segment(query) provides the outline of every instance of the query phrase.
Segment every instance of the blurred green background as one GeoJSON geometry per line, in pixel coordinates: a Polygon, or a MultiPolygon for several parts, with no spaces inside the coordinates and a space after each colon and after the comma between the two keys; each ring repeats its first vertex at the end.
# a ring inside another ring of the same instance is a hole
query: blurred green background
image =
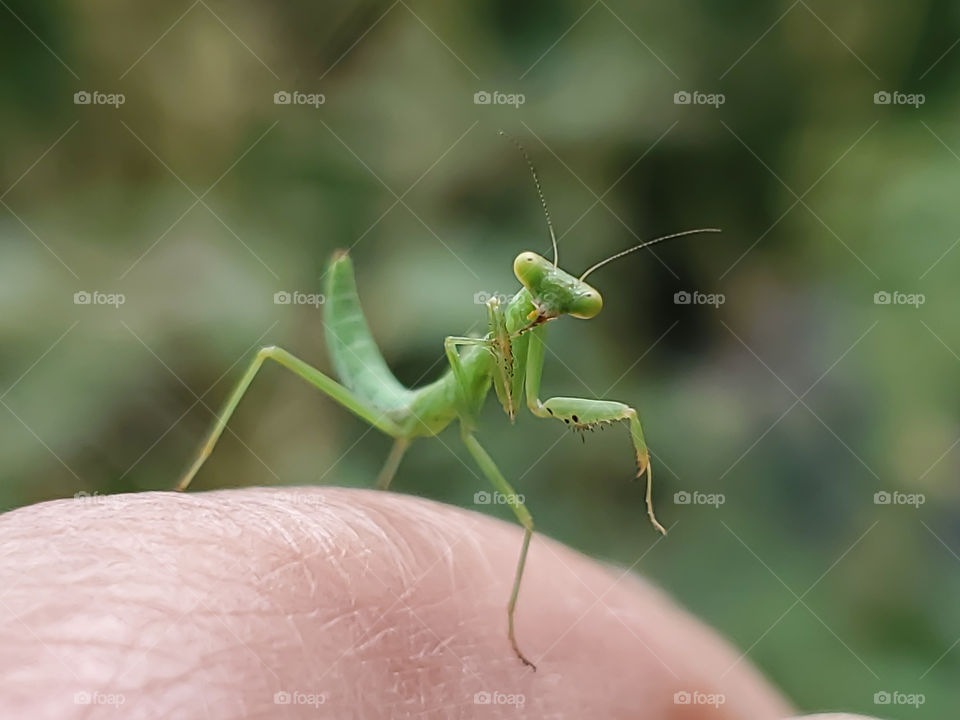
{"type": "MultiPolygon", "coordinates": [[[[625,429],[589,435],[584,445],[561,426],[521,415],[511,427],[491,397],[479,437],[526,498],[540,530],[592,555],[635,567],[732,640],[804,710],[845,709],[894,718],[949,717],[960,707],[958,470],[960,335],[957,314],[958,237],[960,10],[955,3],[718,3],[536,2],[255,3],[209,0],[150,6],[111,2],[18,2],[0,8],[3,155],[0,159],[1,505],[10,508],[57,497],[170,488],[195,455],[213,415],[259,344],[277,343],[328,371],[319,307],[274,304],[274,292],[319,292],[327,257],[338,247],[352,247],[362,301],[386,358],[405,383],[423,382],[443,371],[442,337],[484,329],[485,311],[474,295],[515,292],[511,261],[520,250],[548,251],[543,218],[527,168],[499,127],[521,139],[537,165],[559,235],[561,265],[574,272],[641,239],[700,226],[721,226],[723,235],[682,239],[620,261],[593,275],[606,309],[591,323],[565,318],[550,326],[543,393],[617,399],[638,406],[655,459],[655,504],[672,533],[654,547],[625,429]],[[74,304],[75,292],[122,293],[123,305],[74,304]],[[923,693],[924,705],[875,704],[876,692],[923,693]],[[74,104],[78,91],[124,94],[123,105],[74,104]],[[324,94],[322,106],[274,103],[281,91],[324,94]],[[478,91],[523,94],[520,106],[474,103],[478,91]],[[923,305],[876,303],[877,292],[923,293],[923,305]],[[721,306],[674,302],[682,291],[724,294],[721,306]],[[876,503],[876,492],[921,493],[923,505],[876,503]],[[723,494],[722,506],[677,503],[677,492],[723,494]],[[723,94],[722,105],[674,102],[681,91],[723,94]],[[920,104],[874,102],[880,91],[924,95],[920,104]]],[[[268,484],[370,485],[390,442],[285,371],[269,366],[254,385],[194,488],[268,484]]],[[[414,444],[393,488],[473,508],[481,482],[451,428],[437,440],[414,444]]]]}

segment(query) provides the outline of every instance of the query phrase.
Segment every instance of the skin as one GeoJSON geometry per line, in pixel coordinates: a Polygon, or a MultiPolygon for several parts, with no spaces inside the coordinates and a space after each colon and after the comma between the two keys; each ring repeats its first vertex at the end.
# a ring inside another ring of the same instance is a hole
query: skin
{"type": "Polygon", "coordinates": [[[599,564],[542,536],[531,545],[532,562],[518,609],[520,632],[541,668],[535,673],[519,664],[505,637],[503,607],[521,528],[486,516],[399,494],[331,488],[242,489],[198,494],[151,493],[47,502],[0,515],[0,677],[0,704],[6,717],[57,718],[517,718],[765,719],[789,717],[788,703],[745,660],[719,680],[740,654],[645,581],[599,564]],[[718,708],[673,704],[674,691],[724,692],[727,701],[718,708]],[[524,706],[474,704],[474,694],[482,690],[524,695],[524,706]],[[273,698],[279,690],[325,696],[323,704],[277,705],[273,698]],[[123,704],[75,704],[75,693],[93,693],[123,704]]]}

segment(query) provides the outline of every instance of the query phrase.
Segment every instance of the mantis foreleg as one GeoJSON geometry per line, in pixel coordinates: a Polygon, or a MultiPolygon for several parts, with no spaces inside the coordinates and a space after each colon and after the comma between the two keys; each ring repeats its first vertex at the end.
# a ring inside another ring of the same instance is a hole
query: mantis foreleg
{"type": "Polygon", "coordinates": [[[512,339],[507,328],[506,318],[498,299],[494,297],[487,302],[490,336],[489,347],[495,359],[495,366],[493,372],[493,383],[496,394],[511,422],[515,420],[518,398],[514,394],[514,376],[515,368],[512,339]]]}
{"type": "Polygon", "coordinates": [[[566,397],[554,397],[542,402],[538,397],[544,356],[543,335],[544,328],[540,327],[530,331],[525,383],[527,403],[532,413],[539,417],[552,417],[580,430],[590,429],[599,425],[622,421],[628,422],[632,441],[635,451],[638,470],[637,477],[646,473],[646,502],[648,514],[653,525],[662,535],[667,532],[655,517],[652,501],[652,473],[648,451],[636,410],[620,402],[566,397]]]}

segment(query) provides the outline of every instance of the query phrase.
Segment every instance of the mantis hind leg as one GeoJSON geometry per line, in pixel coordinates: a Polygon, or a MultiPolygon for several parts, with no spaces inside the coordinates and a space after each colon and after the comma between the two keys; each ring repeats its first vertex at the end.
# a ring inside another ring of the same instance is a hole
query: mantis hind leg
{"type": "Polygon", "coordinates": [[[536,670],[536,666],[520,650],[515,634],[514,616],[522,577],[524,572],[528,550],[534,527],[532,517],[514,490],[506,480],[485,450],[469,432],[464,432],[463,441],[476,462],[493,486],[504,498],[525,530],[521,550],[516,569],[513,586],[507,609],[508,621],[508,638],[515,653],[524,664],[536,670]]]}
{"type": "MultiPolygon", "coordinates": [[[[271,359],[290,370],[384,433],[399,438],[403,436],[403,430],[387,417],[382,410],[357,395],[341,384],[281,348],[270,346],[261,348],[236,387],[229,397],[197,459],[175,488],[178,492],[185,490],[211,453],[237,406],[265,360],[271,359]]],[[[394,472],[400,458],[396,457],[393,467],[394,472]]],[[[385,481],[388,485],[393,471],[385,481]]],[[[390,468],[390,459],[385,469],[390,468]]]]}
{"type": "Polygon", "coordinates": [[[405,453],[411,442],[410,438],[402,437],[397,437],[385,462],[376,480],[375,487],[380,490],[387,490],[405,453]]]}

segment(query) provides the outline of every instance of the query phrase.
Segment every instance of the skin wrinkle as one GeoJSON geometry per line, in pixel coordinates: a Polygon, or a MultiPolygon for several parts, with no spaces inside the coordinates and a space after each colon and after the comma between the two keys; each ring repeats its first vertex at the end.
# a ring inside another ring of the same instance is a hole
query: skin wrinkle
{"type": "Polygon", "coordinates": [[[614,584],[620,574],[539,535],[533,543],[517,613],[518,639],[535,658],[549,649],[535,674],[520,666],[506,639],[506,608],[521,531],[512,524],[421,499],[389,493],[331,488],[228,491],[190,495],[143,493],[91,504],[58,500],[0,515],[0,588],[8,589],[0,608],[0,675],[18,680],[0,687],[0,706],[12,715],[35,717],[333,718],[480,717],[578,718],[582,717],[747,720],[786,717],[789,706],[744,662],[720,682],[719,677],[739,653],[672,604],[665,594],[629,575],[614,584]],[[673,704],[673,692],[682,689],[710,691],[718,687],[728,696],[718,712],[673,704]],[[81,690],[125,694],[124,707],[74,705],[73,694],[81,690]],[[324,693],[322,705],[276,706],[274,692],[324,693]],[[474,704],[475,692],[523,693],[525,706],[474,704]],[[681,676],[678,682],[641,644],[654,649],[681,676]],[[9,614],[20,615],[50,648],[45,648],[9,614]]]}
{"type": "MultiPolygon", "coordinates": [[[[401,580],[401,585],[406,586],[415,575],[414,571],[417,555],[407,540],[396,529],[391,520],[382,516],[371,528],[373,537],[369,545],[369,557],[378,558],[377,550],[386,547],[391,547],[390,557],[397,572],[391,573],[401,580]],[[397,538],[391,543],[392,534],[396,534],[397,538]]],[[[373,569],[368,566],[370,572],[380,579],[373,569]]]]}

